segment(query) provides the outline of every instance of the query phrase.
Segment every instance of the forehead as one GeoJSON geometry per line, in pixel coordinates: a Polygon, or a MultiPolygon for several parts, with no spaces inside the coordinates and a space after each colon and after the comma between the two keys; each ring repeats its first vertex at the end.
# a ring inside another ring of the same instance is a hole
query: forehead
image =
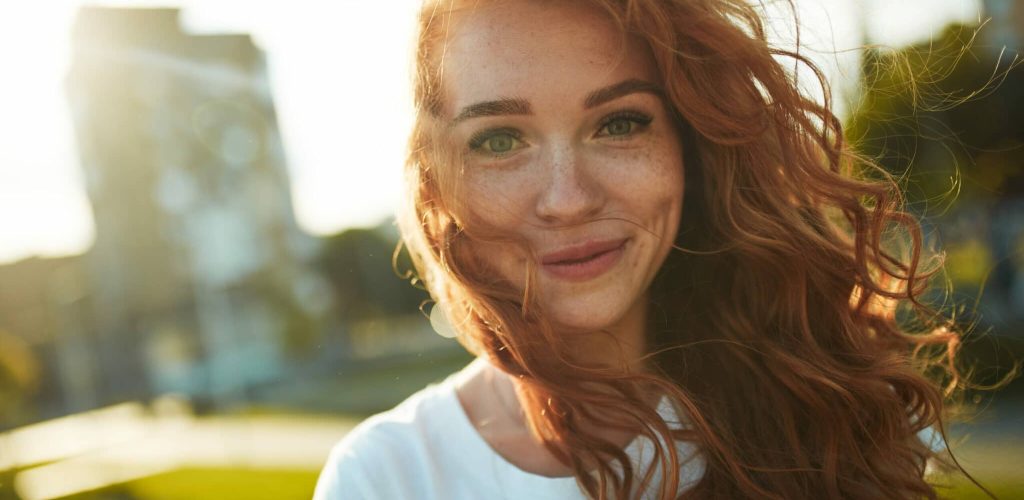
{"type": "Polygon", "coordinates": [[[471,103],[503,97],[524,98],[536,104],[575,104],[592,90],[628,79],[638,79],[657,82],[657,72],[649,52],[639,40],[624,35],[606,12],[582,2],[542,0],[495,2],[466,9],[455,14],[444,53],[442,72],[447,114],[471,103]]]}

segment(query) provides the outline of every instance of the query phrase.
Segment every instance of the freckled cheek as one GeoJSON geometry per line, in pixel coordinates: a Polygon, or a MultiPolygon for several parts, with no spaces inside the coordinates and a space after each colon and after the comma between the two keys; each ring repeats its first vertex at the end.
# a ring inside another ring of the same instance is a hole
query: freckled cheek
{"type": "Polygon", "coordinates": [[[673,149],[661,150],[644,150],[610,159],[606,164],[605,171],[606,185],[616,193],[617,197],[628,200],[633,204],[639,203],[648,208],[645,212],[656,207],[662,208],[680,198],[683,188],[683,168],[680,154],[673,149]]]}

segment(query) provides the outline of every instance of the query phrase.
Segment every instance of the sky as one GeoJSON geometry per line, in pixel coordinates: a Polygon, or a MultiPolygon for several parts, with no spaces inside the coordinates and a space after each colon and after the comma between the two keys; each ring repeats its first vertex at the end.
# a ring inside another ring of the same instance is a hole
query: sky
{"type": "MultiPolygon", "coordinates": [[[[301,227],[316,235],[330,234],[352,227],[371,226],[391,217],[401,195],[401,171],[412,106],[409,88],[414,17],[420,0],[261,0],[114,0],[87,2],[80,0],[6,0],[0,3],[0,63],[5,68],[0,79],[0,264],[35,255],[67,255],[85,252],[95,239],[92,214],[84,189],[63,83],[71,54],[69,31],[76,9],[82,5],[181,7],[183,29],[197,33],[248,32],[267,53],[268,69],[289,169],[295,215],[301,227]]],[[[977,21],[981,0],[797,0],[803,30],[800,38],[829,73],[840,97],[852,93],[858,64],[854,48],[868,41],[895,47],[924,40],[952,21],[977,21]]],[[[781,26],[776,30],[782,39],[791,38],[791,31],[781,26]]]]}

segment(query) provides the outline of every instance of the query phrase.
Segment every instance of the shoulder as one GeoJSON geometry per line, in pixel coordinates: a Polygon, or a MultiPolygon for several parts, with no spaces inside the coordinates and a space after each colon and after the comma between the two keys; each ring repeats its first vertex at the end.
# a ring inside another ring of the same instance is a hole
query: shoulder
{"type": "Polygon", "coordinates": [[[334,446],[320,475],[313,500],[406,498],[409,491],[421,491],[429,482],[431,442],[438,434],[437,427],[445,425],[447,398],[455,396],[449,381],[429,386],[413,395],[391,410],[371,417],[359,424],[334,446]]]}

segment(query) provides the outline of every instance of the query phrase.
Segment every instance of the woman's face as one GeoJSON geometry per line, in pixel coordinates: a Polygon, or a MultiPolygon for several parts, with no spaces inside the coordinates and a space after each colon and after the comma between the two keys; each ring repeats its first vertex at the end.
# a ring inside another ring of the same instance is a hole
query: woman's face
{"type": "Polygon", "coordinates": [[[629,315],[642,310],[646,291],[667,255],[676,236],[683,196],[683,164],[679,134],[660,96],[657,71],[649,52],[639,43],[626,37],[599,11],[574,2],[514,1],[475,7],[456,20],[443,61],[445,111],[454,145],[463,149],[464,169],[459,181],[462,207],[470,212],[467,222],[527,243],[528,251],[513,245],[472,240],[472,254],[512,283],[524,288],[527,262],[531,257],[537,264],[535,291],[546,316],[562,329],[589,331],[614,328],[629,315]]]}

